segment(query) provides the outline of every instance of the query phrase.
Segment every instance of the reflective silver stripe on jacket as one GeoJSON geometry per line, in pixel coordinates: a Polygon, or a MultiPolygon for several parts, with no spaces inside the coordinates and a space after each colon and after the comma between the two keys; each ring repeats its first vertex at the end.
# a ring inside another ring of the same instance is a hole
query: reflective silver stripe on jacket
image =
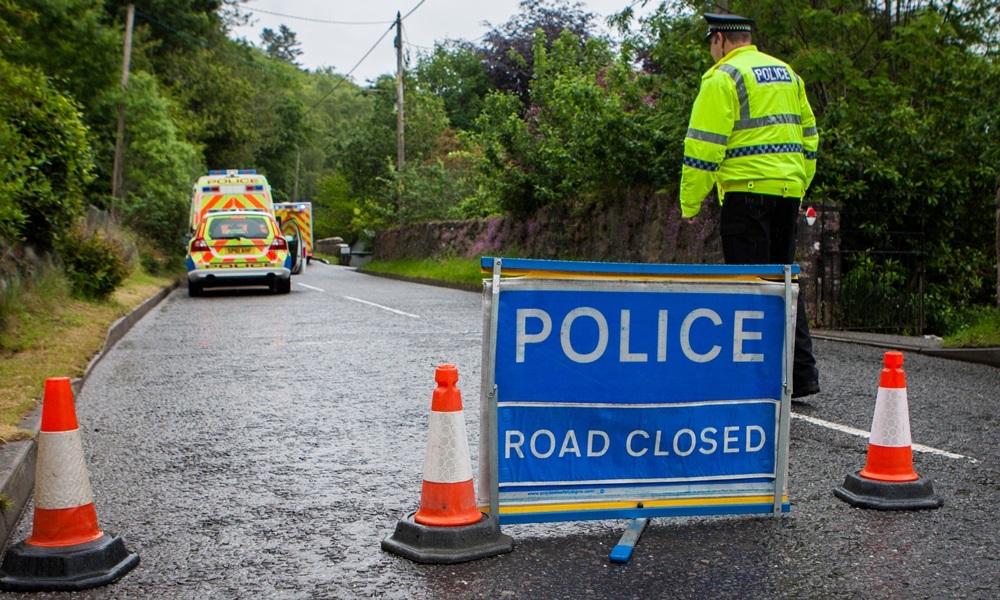
{"type": "Polygon", "coordinates": [[[759,128],[775,125],[786,124],[792,124],[801,125],[801,116],[792,114],[779,114],[777,115],[771,115],[763,117],[748,119],[741,119],[734,124],[734,130],[743,130],[759,128]]]}
{"type": "Polygon", "coordinates": [[[750,120],[750,110],[746,86],[742,75],[739,70],[732,66],[727,64],[719,65],[719,70],[725,72],[734,80],[738,97],[740,104],[740,120],[750,120]]]}
{"type": "Polygon", "coordinates": [[[728,137],[722,135],[690,128],[687,131],[686,137],[689,138],[725,146],[728,144],[728,137]]]}

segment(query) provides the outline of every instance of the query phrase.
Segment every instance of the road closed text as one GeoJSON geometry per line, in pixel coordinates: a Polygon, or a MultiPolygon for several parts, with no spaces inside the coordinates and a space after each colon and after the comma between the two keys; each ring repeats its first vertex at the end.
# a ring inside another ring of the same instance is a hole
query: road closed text
{"type": "MultiPolygon", "coordinates": [[[[658,429],[653,431],[639,429],[631,431],[622,439],[617,441],[629,456],[640,457],[650,453],[654,456],[674,456],[685,457],[693,454],[710,455],[716,453],[760,452],[765,446],[768,436],[762,427],[755,425],[745,426],[705,427],[699,431],[685,428],[674,431],[658,429]]],[[[528,451],[535,459],[564,458],[598,458],[604,456],[612,446],[611,437],[606,431],[592,430],[578,433],[572,429],[557,433],[546,428],[527,433],[515,430],[506,430],[503,458],[525,458],[528,451]]]]}
{"type": "Polygon", "coordinates": [[[637,406],[502,405],[500,409],[499,454],[502,483],[586,481],[678,481],[725,477],[767,477],[774,471],[777,403],[769,401],[753,401],[637,406]]]}

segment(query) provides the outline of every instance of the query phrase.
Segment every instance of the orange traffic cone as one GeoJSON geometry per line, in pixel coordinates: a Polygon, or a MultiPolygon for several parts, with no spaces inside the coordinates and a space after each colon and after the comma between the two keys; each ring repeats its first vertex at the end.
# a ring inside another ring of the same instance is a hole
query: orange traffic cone
{"type": "Polygon", "coordinates": [[[455,385],[459,377],[456,367],[450,364],[437,367],[435,378],[438,386],[433,393],[420,508],[413,517],[417,523],[433,526],[457,526],[473,524],[481,520],[482,516],[476,504],[472,470],[460,390],[455,385]]]}
{"type": "Polygon", "coordinates": [[[7,550],[0,568],[0,589],[15,591],[56,591],[81,590],[114,582],[138,564],[139,556],[128,552],[120,538],[105,533],[99,529],[76,416],[70,379],[64,377],[46,379],[40,429],[37,439],[37,457],[35,485],[35,509],[31,536],[7,550]]]}
{"type": "Polygon", "coordinates": [[[933,483],[918,476],[913,467],[905,374],[902,368],[903,356],[901,352],[891,351],[884,354],[884,369],[882,370],[869,442],[866,466],[857,473],[848,475],[843,486],[834,489],[835,495],[855,506],[888,510],[936,508],[944,502],[934,494],[933,483]]]}
{"type": "Polygon", "coordinates": [[[417,512],[409,514],[398,522],[393,534],[382,540],[382,549],[421,563],[458,563],[512,551],[513,540],[500,532],[498,521],[477,508],[460,390],[456,387],[458,372],[454,365],[446,364],[437,368],[435,378],[438,385],[433,394],[420,507],[417,512]]]}

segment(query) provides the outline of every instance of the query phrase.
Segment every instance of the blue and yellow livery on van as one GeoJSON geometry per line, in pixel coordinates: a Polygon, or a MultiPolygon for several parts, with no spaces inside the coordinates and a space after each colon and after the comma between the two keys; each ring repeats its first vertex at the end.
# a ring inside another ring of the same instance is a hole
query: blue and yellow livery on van
{"type": "Polygon", "coordinates": [[[190,232],[196,230],[207,214],[220,211],[243,210],[255,210],[273,214],[274,210],[271,189],[265,176],[251,169],[230,169],[227,170],[210,171],[208,175],[199,178],[193,188],[189,219],[190,232]]]}

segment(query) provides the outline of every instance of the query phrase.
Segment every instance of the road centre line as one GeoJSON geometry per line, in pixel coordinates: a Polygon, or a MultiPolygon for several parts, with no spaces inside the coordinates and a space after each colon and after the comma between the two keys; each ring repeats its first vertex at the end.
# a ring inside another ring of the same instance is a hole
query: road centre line
{"type": "MultiPolygon", "coordinates": [[[[870,432],[861,430],[816,418],[796,413],[792,413],[792,418],[803,420],[813,424],[860,437],[866,438],[870,438],[870,432]]],[[[919,444],[911,444],[911,448],[916,451],[934,454],[954,459],[967,459],[973,462],[978,462],[977,459],[963,455],[950,452],[919,444]]]]}
{"type": "Polygon", "coordinates": [[[364,300],[348,296],[342,296],[346,299],[378,308],[393,313],[413,318],[420,318],[420,316],[415,314],[409,313],[371,302],[364,300]]]}
{"type": "Polygon", "coordinates": [[[312,290],[321,292],[325,292],[325,290],[323,289],[308,285],[300,282],[296,282],[297,284],[301,286],[312,290]]]}

